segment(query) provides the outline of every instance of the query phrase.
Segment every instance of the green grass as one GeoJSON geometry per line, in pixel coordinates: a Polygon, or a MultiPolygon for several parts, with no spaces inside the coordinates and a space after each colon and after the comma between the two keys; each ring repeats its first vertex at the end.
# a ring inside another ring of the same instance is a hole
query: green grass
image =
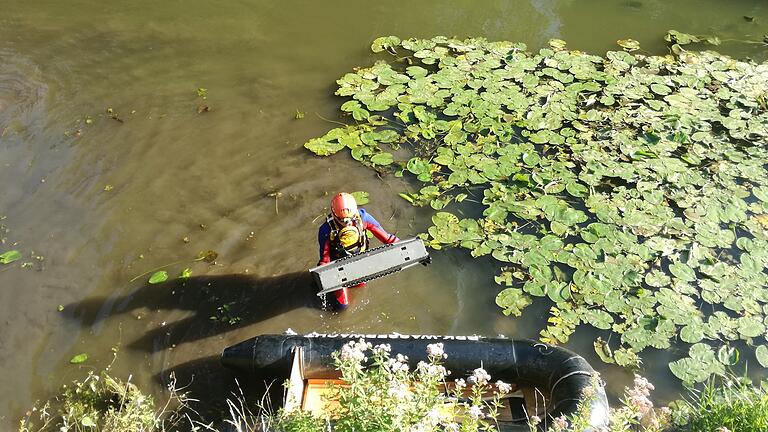
{"type": "Polygon", "coordinates": [[[747,379],[741,379],[723,378],[720,382],[710,381],[700,393],[694,394],[691,401],[683,402],[676,411],[684,423],[687,419],[687,424],[679,428],[679,432],[712,432],[724,427],[733,432],[763,432],[768,431],[768,382],[763,383],[762,387],[755,387],[752,382],[747,379]]]}

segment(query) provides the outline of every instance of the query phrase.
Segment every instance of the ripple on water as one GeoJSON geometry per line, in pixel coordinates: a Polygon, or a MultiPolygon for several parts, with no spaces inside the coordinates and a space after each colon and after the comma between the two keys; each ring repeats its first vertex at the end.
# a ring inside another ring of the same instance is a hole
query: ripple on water
{"type": "Polygon", "coordinates": [[[48,87],[42,78],[42,74],[38,67],[23,57],[8,51],[0,51],[0,130],[7,129],[14,132],[22,132],[37,124],[43,117],[48,87]]]}

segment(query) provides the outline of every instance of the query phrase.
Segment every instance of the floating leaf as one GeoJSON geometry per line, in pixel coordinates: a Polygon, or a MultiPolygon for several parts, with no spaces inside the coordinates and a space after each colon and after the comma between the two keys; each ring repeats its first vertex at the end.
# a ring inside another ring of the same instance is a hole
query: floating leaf
{"type": "Polygon", "coordinates": [[[371,50],[376,53],[392,49],[398,46],[401,41],[399,37],[393,36],[389,36],[383,37],[376,38],[373,42],[371,46],[371,50]]]}
{"type": "Polygon", "coordinates": [[[18,250],[12,250],[5,252],[2,254],[0,254],[0,264],[9,264],[20,259],[21,259],[22,255],[21,254],[18,250]]]}
{"type": "Polygon", "coordinates": [[[617,44],[625,50],[630,52],[633,51],[640,49],[640,45],[639,42],[633,39],[622,39],[617,41],[617,44]]]}
{"type": "Polygon", "coordinates": [[[81,353],[77,355],[76,355],[70,359],[70,363],[73,364],[79,364],[84,362],[88,360],[88,355],[85,353],[81,353]]]}
{"type": "Polygon", "coordinates": [[[722,364],[716,360],[714,351],[708,345],[699,343],[691,347],[689,353],[689,357],[669,363],[669,368],[675,376],[688,383],[692,383],[703,382],[714,373],[722,373],[724,370],[722,364]]]}
{"type": "Polygon", "coordinates": [[[329,141],[323,138],[316,138],[310,140],[304,144],[305,148],[320,156],[327,156],[335,153],[339,151],[345,147],[345,145],[337,141],[329,141]]]}
{"type": "Polygon", "coordinates": [[[153,273],[149,279],[148,282],[151,284],[156,284],[164,282],[168,280],[168,275],[167,271],[158,271],[154,273],[153,273]]]}
{"type": "Polygon", "coordinates": [[[370,159],[373,164],[380,165],[389,165],[393,163],[393,155],[389,153],[383,152],[385,153],[380,153],[375,155],[370,159]]]}
{"type": "Polygon", "coordinates": [[[412,174],[419,175],[423,173],[427,173],[431,172],[431,167],[429,163],[418,157],[414,157],[409,160],[407,164],[407,168],[412,174]]]}
{"type": "Polygon", "coordinates": [[[755,317],[743,317],[738,319],[738,330],[739,334],[743,337],[756,337],[764,333],[766,329],[761,320],[755,317]]]}
{"type": "Polygon", "coordinates": [[[523,309],[532,303],[532,299],[520,289],[512,288],[507,288],[499,293],[496,298],[496,304],[502,307],[504,315],[520,316],[523,309]]]}
{"type": "Polygon", "coordinates": [[[677,30],[669,30],[664,39],[668,42],[680,45],[685,45],[693,43],[700,42],[699,38],[693,35],[688,34],[676,31],[677,30]]]}
{"type": "Polygon", "coordinates": [[[727,366],[732,366],[738,363],[739,357],[739,352],[736,348],[727,345],[723,345],[718,351],[717,355],[719,362],[727,366]]]}
{"type": "Polygon", "coordinates": [[[694,271],[691,267],[686,264],[678,262],[671,264],[669,268],[671,273],[682,280],[688,282],[694,281],[696,279],[694,271]]]}
{"type": "Polygon", "coordinates": [[[697,52],[681,48],[695,42],[719,43],[715,37],[690,35],[672,30],[666,36],[672,55],[658,56],[628,52],[640,48],[635,40],[621,39],[622,51],[610,51],[601,57],[568,50],[564,41],[552,40],[549,47],[530,54],[520,44],[443,38],[403,40],[380,38],[372,46],[373,51],[395,51],[409,64],[379,62],[346,74],[338,81],[343,110],[358,121],[353,125],[335,128],[312,144],[324,155],[348,148],[352,158],[382,174],[392,173],[426,183],[418,192],[399,194],[412,205],[435,209],[432,225],[419,235],[433,248],[465,247],[473,257],[491,256],[503,269],[497,278],[506,288],[496,299],[508,314],[520,313],[532,295],[554,305],[540,339],[563,344],[581,323],[609,332],[616,346],[595,345],[605,359],[627,367],[641,364],[640,354],[645,348],[667,349],[675,342],[694,344],[690,356],[669,366],[687,382],[699,381],[723,368],[716,353],[701,341],[744,339],[749,346],[764,333],[768,320],[768,183],[765,110],[768,79],[756,63],[738,60],[709,51],[697,52]],[[472,205],[449,206],[453,201],[467,203],[472,195],[472,205]],[[468,211],[474,219],[459,219],[468,211]]]}
{"type": "Polygon", "coordinates": [[[613,356],[613,352],[607,342],[603,341],[601,337],[598,337],[594,342],[594,348],[596,353],[604,363],[615,363],[613,356]]]}
{"type": "Polygon", "coordinates": [[[553,50],[558,51],[565,49],[566,45],[566,42],[560,39],[550,39],[548,42],[549,45],[553,50]]]}
{"type": "Polygon", "coordinates": [[[355,200],[358,205],[364,205],[369,203],[369,193],[364,191],[356,191],[351,193],[351,194],[355,200]]]}
{"type": "Polygon", "coordinates": [[[759,345],[755,351],[755,354],[759,364],[764,368],[768,368],[768,346],[764,345],[759,345]]]}

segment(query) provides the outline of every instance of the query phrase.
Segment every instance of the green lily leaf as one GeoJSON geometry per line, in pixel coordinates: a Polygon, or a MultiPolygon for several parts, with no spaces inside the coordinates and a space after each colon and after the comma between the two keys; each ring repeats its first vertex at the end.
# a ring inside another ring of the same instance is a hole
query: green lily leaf
{"type": "Polygon", "coordinates": [[[351,194],[355,199],[356,203],[359,205],[364,205],[369,203],[370,202],[369,197],[369,193],[364,191],[356,191],[351,193],[351,194]]]}
{"type": "Polygon", "coordinates": [[[393,36],[389,36],[385,37],[381,37],[377,38],[372,42],[371,49],[375,54],[381,52],[385,50],[390,50],[400,45],[401,41],[399,37],[393,36]]]}
{"type": "Polygon", "coordinates": [[[22,255],[21,254],[18,250],[12,250],[5,252],[2,254],[0,254],[0,264],[9,264],[20,259],[21,259],[22,255]]]}
{"type": "Polygon", "coordinates": [[[304,144],[305,148],[320,156],[326,156],[334,154],[343,149],[345,146],[344,144],[337,141],[333,142],[327,140],[323,138],[316,138],[308,141],[304,144]]]}
{"type": "Polygon", "coordinates": [[[153,273],[149,279],[148,282],[151,284],[156,284],[164,282],[168,280],[168,275],[167,271],[158,271],[154,273],[153,273]]]}
{"type": "Polygon", "coordinates": [[[505,315],[521,316],[523,309],[532,303],[532,299],[520,289],[512,288],[507,288],[499,293],[496,298],[496,304],[502,308],[505,315]]]}
{"type": "Polygon", "coordinates": [[[739,352],[736,348],[727,345],[723,345],[718,351],[717,355],[719,362],[727,366],[732,366],[738,363],[739,357],[739,352]]]}
{"type": "Polygon", "coordinates": [[[76,355],[70,359],[70,363],[73,364],[78,364],[83,363],[88,360],[88,356],[85,352],[80,354],[76,355]]]}
{"type": "Polygon", "coordinates": [[[371,157],[371,162],[376,165],[389,165],[393,163],[393,155],[389,153],[383,152],[384,153],[379,153],[371,157]]]}
{"type": "Polygon", "coordinates": [[[679,263],[674,263],[669,266],[670,272],[677,277],[682,280],[687,282],[691,282],[696,279],[694,271],[691,267],[686,264],[678,262],[679,263]]]}
{"type": "Polygon", "coordinates": [[[689,353],[689,357],[669,363],[669,368],[675,376],[688,383],[692,383],[703,382],[714,373],[722,374],[724,371],[722,364],[716,360],[714,351],[708,345],[699,343],[691,347],[689,353]]]}
{"type": "MultiPolygon", "coordinates": [[[[565,41],[553,40],[537,53],[528,53],[522,44],[442,37],[401,40],[393,35],[375,39],[372,51],[396,53],[399,59],[358,68],[337,80],[342,118],[356,125],[338,127],[304,145],[311,151],[326,156],[348,149],[352,158],[382,175],[410,176],[425,184],[416,193],[400,193],[400,197],[434,215],[431,226],[418,235],[433,249],[452,247],[468,249],[472,257],[486,256],[503,268],[496,280],[505,287],[496,301],[509,316],[521,314],[534,296],[554,305],[540,335],[543,342],[564,343],[582,322],[608,332],[621,345],[613,350],[605,343],[594,343],[602,360],[624,366],[637,366],[644,348],[667,349],[674,343],[694,343],[688,357],[669,364],[671,371],[688,383],[699,382],[731,365],[736,354],[729,348],[713,349],[701,341],[747,341],[740,355],[762,341],[768,322],[768,170],[766,78],[759,63],[742,61],[711,51],[698,52],[682,48],[694,43],[719,44],[717,37],[689,35],[672,29],[666,36],[672,55],[635,54],[640,44],[631,38],[617,41],[623,49],[598,56],[569,50],[565,41]]],[[[754,352],[759,359],[768,356],[764,344],[754,352]]]]}
{"type": "Polygon", "coordinates": [[[755,351],[755,354],[759,364],[764,368],[768,368],[768,346],[764,345],[759,345],[755,351]]]}
{"type": "Polygon", "coordinates": [[[617,41],[617,44],[625,50],[629,52],[638,50],[640,49],[640,45],[638,41],[631,39],[623,39],[617,41]]]}

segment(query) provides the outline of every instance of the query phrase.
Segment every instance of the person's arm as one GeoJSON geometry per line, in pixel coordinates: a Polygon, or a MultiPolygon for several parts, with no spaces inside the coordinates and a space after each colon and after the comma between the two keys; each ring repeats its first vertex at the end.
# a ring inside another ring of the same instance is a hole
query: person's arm
{"type": "Polygon", "coordinates": [[[319,265],[326,264],[330,262],[330,228],[325,224],[320,227],[318,234],[318,238],[320,258],[318,264],[319,265]]]}
{"type": "Polygon", "coordinates": [[[360,211],[362,219],[364,223],[364,228],[369,231],[381,242],[385,244],[389,244],[394,243],[400,241],[398,237],[393,234],[391,234],[384,230],[375,218],[363,210],[361,209],[360,211]]]}
{"type": "Polygon", "coordinates": [[[365,228],[368,230],[380,241],[385,244],[389,244],[394,243],[401,240],[396,236],[387,232],[380,226],[370,224],[365,228]]]}

